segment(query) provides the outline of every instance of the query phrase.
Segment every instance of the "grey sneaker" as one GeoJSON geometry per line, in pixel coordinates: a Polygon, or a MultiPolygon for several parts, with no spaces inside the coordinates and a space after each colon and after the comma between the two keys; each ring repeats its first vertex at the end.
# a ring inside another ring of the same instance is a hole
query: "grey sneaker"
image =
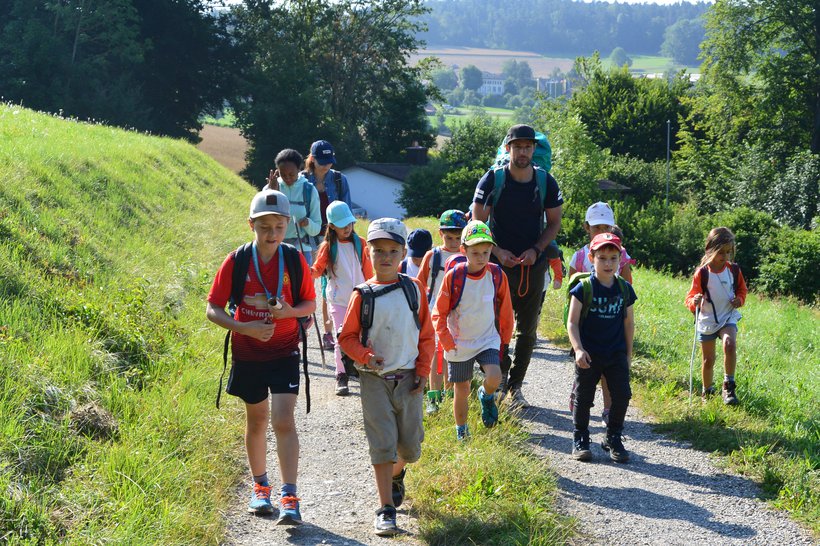
{"type": "Polygon", "coordinates": [[[389,505],[385,505],[377,511],[374,524],[375,532],[377,536],[387,537],[396,535],[399,532],[396,521],[396,508],[389,505]]]}
{"type": "Polygon", "coordinates": [[[507,390],[508,374],[502,372],[502,376],[500,384],[496,390],[497,402],[502,402],[506,398],[507,394],[507,390]]]}
{"type": "Polygon", "coordinates": [[[580,461],[588,461],[592,459],[592,454],[590,448],[589,432],[588,431],[575,431],[574,434],[572,453],[573,458],[580,461]]]}
{"type": "Polygon", "coordinates": [[[516,409],[525,409],[531,407],[527,401],[524,397],[519,386],[515,388],[511,388],[509,392],[510,397],[509,404],[511,408],[516,409]]]}
{"type": "Polygon", "coordinates": [[[349,393],[349,379],[347,373],[339,373],[336,377],[336,385],[335,394],[339,396],[347,396],[349,393]]]}

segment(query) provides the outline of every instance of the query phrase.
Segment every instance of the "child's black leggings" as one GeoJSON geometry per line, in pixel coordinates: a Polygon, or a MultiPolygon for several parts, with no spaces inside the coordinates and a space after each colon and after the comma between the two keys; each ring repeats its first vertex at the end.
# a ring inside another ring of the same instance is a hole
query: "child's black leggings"
{"type": "Polygon", "coordinates": [[[609,416],[609,424],[608,431],[615,433],[622,433],[624,421],[631,394],[629,368],[627,357],[625,352],[589,354],[592,361],[589,369],[581,369],[576,364],[575,371],[576,383],[573,416],[575,430],[584,431],[588,429],[590,413],[594,398],[596,387],[602,374],[606,379],[612,400],[609,416]]]}

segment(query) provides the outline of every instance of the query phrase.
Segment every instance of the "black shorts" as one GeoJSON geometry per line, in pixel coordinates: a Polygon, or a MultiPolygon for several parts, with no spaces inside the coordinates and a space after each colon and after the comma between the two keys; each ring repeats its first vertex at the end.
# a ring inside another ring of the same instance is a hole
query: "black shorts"
{"type": "Polygon", "coordinates": [[[229,378],[227,383],[226,392],[231,395],[239,397],[247,404],[254,404],[267,400],[269,391],[272,394],[299,394],[299,368],[300,358],[298,352],[292,355],[269,361],[257,362],[252,362],[233,360],[229,378]]]}

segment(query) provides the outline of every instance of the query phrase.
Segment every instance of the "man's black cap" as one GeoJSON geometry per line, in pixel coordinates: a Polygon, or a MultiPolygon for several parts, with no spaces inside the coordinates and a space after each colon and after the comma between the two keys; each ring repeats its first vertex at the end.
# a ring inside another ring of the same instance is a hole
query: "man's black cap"
{"type": "Polygon", "coordinates": [[[506,142],[509,143],[516,140],[530,140],[535,141],[536,137],[535,130],[530,126],[523,124],[511,126],[506,137],[506,142]]]}

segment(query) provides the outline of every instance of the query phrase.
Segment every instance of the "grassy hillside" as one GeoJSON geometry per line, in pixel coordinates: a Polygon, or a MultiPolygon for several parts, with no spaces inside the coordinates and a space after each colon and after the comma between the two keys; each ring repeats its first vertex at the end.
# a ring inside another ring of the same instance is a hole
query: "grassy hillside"
{"type": "Polygon", "coordinates": [[[242,466],[239,454],[212,447],[235,444],[243,421],[230,401],[218,413],[212,408],[221,364],[221,332],[204,326],[204,298],[213,274],[226,253],[247,237],[245,204],[253,194],[251,187],[187,144],[98,126],[70,122],[0,104],[0,424],[0,541],[41,543],[59,540],[71,543],[214,543],[222,526],[220,507],[225,505],[242,466]]]}
{"type": "MultiPolygon", "coordinates": [[[[639,267],[634,273],[635,289],[639,299],[635,307],[635,357],[632,368],[637,403],[645,410],[655,415],[664,430],[691,441],[696,448],[728,456],[726,462],[735,469],[758,480],[774,504],[793,513],[796,518],[805,522],[820,536],[820,382],[819,310],[787,300],[769,300],[750,293],[739,325],[737,370],[736,375],[740,406],[725,407],[718,396],[705,405],[700,400],[700,351],[695,355],[694,372],[695,395],[690,407],[688,400],[689,363],[694,335],[693,317],[682,304],[691,280],[672,277],[639,267]]],[[[554,342],[569,346],[561,315],[566,291],[548,291],[546,306],[541,321],[541,332],[554,342]]],[[[719,348],[714,376],[718,390],[723,377],[722,352],[719,348]]]]}

